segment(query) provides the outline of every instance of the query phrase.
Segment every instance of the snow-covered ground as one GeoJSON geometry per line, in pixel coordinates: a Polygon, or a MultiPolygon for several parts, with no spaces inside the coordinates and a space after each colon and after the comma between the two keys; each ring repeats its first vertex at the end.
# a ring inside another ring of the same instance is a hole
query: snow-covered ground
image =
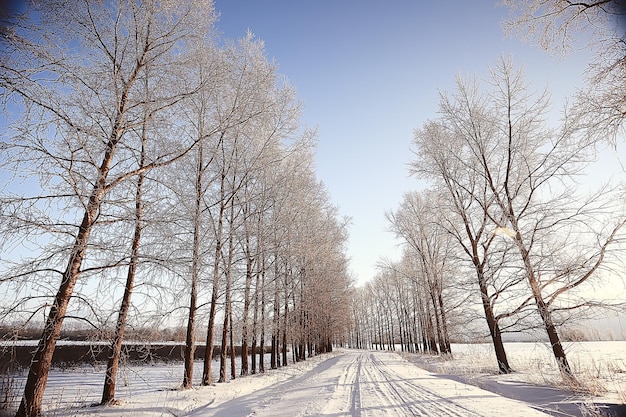
{"type": "MultiPolygon", "coordinates": [[[[547,387],[536,387],[529,383],[552,383],[553,367],[549,353],[543,344],[506,344],[511,364],[519,372],[506,376],[496,375],[489,345],[453,345],[455,360],[442,360],[419,355],[364,351],[339,351],[329,355],[321,355],[297,364],[220,384],[183,391],[178,389],[182,376],[182,364],[161,364],[152,366],[126,367],[119,377],[117,397],[121,402],[114,406],[90,406],[100,399],[103,379],[103,368],[85,367],[51,372],[45,398],[45,409],[49,415],[58,416],[88,415],[95,416],[258,416],[503,416],[542,416],[540,409],[557,416],[583,415],[580,406],[593,410],[592,400],[547,387]],[[468,380],[488,389],[483,389],[467,384],[468,380]],[[495,394],[492,390],[515,399],[495,394]],[[419,368],[417,363],[431,371],[419,368]]],[[[582,344],[568,346],[570,357],[575,368],[587,362],[585,377],[591,379],[594,371],[599,384],[611,383],[593,403],[623,402],[626,350],[626,342],[602,342],[602,345],[582,344]]],[[[198,361],[194,375],[199,379],[202,364],[198,361]]]]}
{"type": "Polygon", "coordinates": [[[626,404],[626,341],[605,341],[601,342],[580,342],[564,344],[568,360],[580,385],[565,387],[559,374],[549,343],[505,343],[508,360],[515,373],[508,375],[499,375],[494,350],[492,344],[452,344],[453,360],[437,356],[402,354],[410,361],[439,375],[446,375],[512,398],[528,401],[538,406],[561,410],[562,414],[552,412],[553,415],[593,415],[599,411],[605,411],[611,406],[613,415],[626,415],[626,406],[619,407],[613,406],[626,404]]]}

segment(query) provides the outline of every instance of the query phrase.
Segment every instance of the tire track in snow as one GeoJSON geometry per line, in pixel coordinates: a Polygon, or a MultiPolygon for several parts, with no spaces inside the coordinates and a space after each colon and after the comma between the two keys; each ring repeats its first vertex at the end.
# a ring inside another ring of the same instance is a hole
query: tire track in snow
{"type": "Polygon", "coordinates": [[[362,359],[362,355],[343,355],[343,362],[347,363],[344,365],[338,378],[332,395],[323,409],[320,415],[327,415],[351,417],[361,417],[361,399],[360,386],[362,359]]]}
{"type": "Polygon", "coordinates": [[[379,352],[347,352],[323,362],[301,375],[218,405],[201,407],[187,415],[191,417],[280,417],[326,416],[331,417],[369,417],[394,416],[405,417],[424,416],[449,417],[457,416],[470,417],[501,416],[504,412],[511,417],[540,416],[544,414],[518,403],[464,384],[458,384],[435,376],[405,361],[395,353],[379,352]]]}
{"type": "Polygon", "coordinates": [[[371,365],[366,368],[371,370],[370,377],[382,397],[382,403],[394,404],[394,411],[408,417],[415,416],[447,416],[451,417],[461,415],[469,417],[478,417],[482,415],[451,401],[417,383],[417,379],[407,379],[399,378],[397,373],[392,370],[387,363],[383,362],[377,354],[371,353],[369,357],[371,365]]]}
{"type": "Polygon", "coordinates": [[[353,386],[351,394],[351,400],[350,415],[353,417],[361,417],[361,402],[360,383],[360,379],[362,364],[362,355],[358,355],[356,362],[356,377],[353,386]]]}

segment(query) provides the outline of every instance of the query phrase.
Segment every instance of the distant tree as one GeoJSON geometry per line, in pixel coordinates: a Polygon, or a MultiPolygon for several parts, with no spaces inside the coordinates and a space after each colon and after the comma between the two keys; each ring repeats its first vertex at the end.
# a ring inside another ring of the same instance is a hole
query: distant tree
{"type": "Polygon", "coordinates": [[[436,209],[437,205],[437,195],[433,193],[425,193],[421,195],[417,193],[406,193],[397,211],[389,213],[387,216],[394,232],[403,239],[416,257],[418,258],[427,295],[432,302],[433,316],[435,320],[439,346],[441,353],[451,353],[446,307],[444,302],[443,291],[445,287],[444,281],[448,272],[450,258],[449,253],[452,247],[449,234],[441,227],[437,221],[439,214],[436,209]]]}
{"type": "MultiPolygon", "coordinates": [[[[229,43],[224,47],[225,77],[223,86],[217,95],[215,105],[216,117],[229,123],[223,130],[213,135],[215,144],[214,183],[212,195],[204,199],[204,210],[212,224],[214,247],[214,256],[212,260],[212,284],[203,378],[203,384],[209,384],[219,290],[222,279],[233,273],[236,261],[228,262],[231,234],[233,250],[240,251],[232,256],[239,262],[245,228],[245,219],[242,213],[251,195],[246,193],[261,181],[263,170],[271,166],[278,166],[298,140],[299,106],[292,88],[278,79],[275,65],[265,57],[263,42],[256,40],[250,33],[236,43],[229,43]]],[[[250,203],[256,203],[253,197],[250,203]]]]}

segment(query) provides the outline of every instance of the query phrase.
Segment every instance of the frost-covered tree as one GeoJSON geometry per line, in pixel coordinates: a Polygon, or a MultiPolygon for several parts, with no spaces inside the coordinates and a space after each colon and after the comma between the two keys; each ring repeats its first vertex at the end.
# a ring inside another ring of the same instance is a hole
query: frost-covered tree
{"type": "MultiPolygon", "coordinates": [[[[508,373],[512,371],[507,358],[502,337],[502,333],[494,307],[498,292],[489,289],[495,289],[496,284],[489,273],[490,259],[496,236],[493,232],[495,226],[489,216],[495,202],[489,195],[490,191],[485,177],[480,170],[470,148],[464,145],[463,137],[452,132],[446,126],[435,121],[430,121],[415,132],[416,160],[411,163],[412,171],[421,177],[430,180],[443,195],[440,201],[447,202],[438,207],[440,224],[454,236],[466,258],[470,260],[476,274],[484,314],[495,351],[500,373],[508,373]]],[[[484,122],[478,118],[476,124],[484,122]]]]}
{"type": "Polygon", "coordinates": [[[95,231],[107,208],[106,201],[116,188],[143,172],[167,164],[188,152],[194,144],[179,137],[176,113],[185,99],[195,92],[196,87],[185,82],[184,71],[188,57],[182,52],[188,44],[207,39],[212,29],[213,9],[211,2],[190,0],[182,2],[142,2],[124,1],[109,3],[51,1],[37,4],[37,9],[30,9],[3,39],[3,49],[0,88],[6,108],[11,116],[9,130],[2,144],[4,168],[36,180],[32,196],[24,192],[3,199],[2,210],[5,237],[22,239],[29,234],[43,237],[36,244],[49,244],[37,261],[14,278],[34,278],[41,274],[58,276],[58,290],[49,305],[45,326],[31,365],[18,415],[33,416],[41,413],[41,403],[53,352],[75,287],[89,260],[89,268],[95,267],[98,257],[88,258],[94,251],[95,231]],[[150,135],[149,152],[142,167],[138,165],[136,156],[140,145],[135,130],[142,126],[148,101],[151,106],[151,118],[169,126],[169,136],[150,135]],[[154,93],[148,98],[145,93],[144,84],[154,93]]]}
{"type": "Polygon", "coordinates": [[[574,309],[591,305],[580,299],[563,300],[562,294],[574,295],[574,290],[596,277],[620,237],[619,232],[624,223],[623,209],[608,190],[602,189],[589,196],[580,196],[574,176],[582,172],[591,158],[590,147],[580,140],[576,122],[565,118],[557,131],[546,126],[545,117],[548,103],[545,95],[533,95],[520,72],[514,69],[511,62],[503,59],[492,69],[488,88],[481,88],[477,83],[460,81],[454,94],[442,96],[438,124],[445,135],[462,144],[466,172],[458,171],[458,176],[479,174],[487,192],[472,194],[479,204],[489,208],[487,214],[495,227],[493,232],[509,240],[518,253],[518,263],[524,273],[530,295],[521,301],[515,311],[521,311],[533,303],[546,332],[563,378],[573,380],[573,375],[558,333],[559,323],[574,309]],[[614,211],[606,212],[605,207],[612,207],[614,211]]]}
{"type": "Polygon", "coordinates": [[[511,16],[504,24],[508,32],[518,34],[539,43],[544,49],[561,53],[566,53],[585,43],[596,53],[587,70],[588,86],[578,92],[573,111],[582,116],[580,121],[592,138],[607,141],[615,141],[623,130],[626,111],[626,86],[624,82],[626,75],[626,3],[622,0],[596,0],[582,1],[560,0],[505,0],[501,2],[510,8],[511,16]]]}
{"type": "Polygon", "coordinates": [[[436,326],[437,336],[441,353],[451,353],[448,326],[447,310],[444,301],[444,291],[450,270],[450,253],[452,246],[451,236],[447,232],[437,221],[439,214],[437,210],[439,194],[429,192],[419,194],[414,192],[405,194],[402,202],[396,212],[389,213],[388,218],[396,235],[403,239],[416,257],[421,268],[424,286],[427,295],[430,299],[436,326]]]}

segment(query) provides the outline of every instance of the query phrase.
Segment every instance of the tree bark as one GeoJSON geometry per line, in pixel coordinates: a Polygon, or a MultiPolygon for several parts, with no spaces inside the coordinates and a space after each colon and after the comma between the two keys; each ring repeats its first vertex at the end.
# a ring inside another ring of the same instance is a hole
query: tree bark
{"type": "Polygon", "coordinates": [[[236,377],[236,353],[234,343],[233,325],[232,310],[232,306],[229,310],[230,317],[229,322],[229,346],[230,356],[231,378],[233,381],[236,377]]]}
{"type": "Polygon", "coordinates": [[[483,309],[496,355],[496,358],[498,363],[499,373],[506,374],[513,372],[513,371],[509,364],[503,342],[500,328],[493,311],[484,274],[480,265],[477,265],[476,267],[481,295],[483,309]]]}
{"type": "Polygon", "coordinates": [[[261,272],[261,327],[260,331],[259,352],[259,372],[264,374],[265,370],[264,364],[265,344],[265,334],[266,322],[265,318],[266,300],[266,294],[265,287],[266,283],[265,276],[265,261],[263,256],[261,260],[263,265],[261,272]]]}
{"type": "Polygon", "coordinates": [[[214,339],[215,325],[220,279],[220,267],[222,247],[222,241],[223,225],[225,209],[225,173],[222,171],[220,186],[220,195],[221,199],[216,235],[216,243],[214,262],[213,275],[212,292],[210,305],[209,320],[207,328],[207,334],[203,368],[202,386],[206,386],[211,384],[211,368],[214,346],[214,339]]]}
{"type": "Polygon", "coordinates": [[[198,157],[195,188],[194,225],[193,234],[192,263],[191,285],[190,292],[190,302],[188,316],[184,357],[184,372],[182,386],[183,389],[188,389],[193,387],[193,371],[195,355],[195,326],[197,307],[197,301],[198,285],[201,261],[200,256],[201,225],[202,221],[201,217],[202,213],[201,207],[203,195],[203,168],[204,162],[202,141],[198,141],[198,157]]]}
{"type": "Polygon", "coordinates": [[[270,365],[271,369],[278,369],[278,363],[279,355],[278,351],[280,324],[279,320],[280,316],[279,295],[279,280],[278,276],[279,271],[278,264],[278,256],[275,260],[274,289],[273,318],[272,334],[271,343],[271,352],[270,365]]]}
{"type": "Polygon", "coordinates": [[[248,320],[251,301],[251,292],[253,269],[253,261],[250,246],[250,240],[248,232],[246,230],[246,280],[244,292],[244,300],[243,321],[242,334],[241,357],[241,370],[240,374],[244,376],[249,374],[248,351],[249,329],[248,331],[249,325],[248,320]]]}
{"type": "MultiPolygon", "coordinates": [[[[548,336],[555,359],[560,372],[564,380],[571,382],[577,382],[568,361],[555,325],[552,319],[551,313],[548,306],[545,302],[542,295],[541,290],[530,261],[529,254],[523,243],[521,235],[518,230],[516,233],[516,241],[520,250],[524,264],[526,269],[526,273],[537,308],[548,336]]],[[[517,223],[513,224],[517,230],[517,223]]]]}
{"type": "MultiPolygon", "coordinates": [[[[253,303],[253,321],[252,338],[250,354],[251,356],[251,373],[254,374],[257,372],[257,363],[256,354],[258,326],[258,317],[259,301],[260,271],[258,270],[259,266],[257,266],[257,270],[255,278],[254,305],[253,303]]],[[[260,264],[260,258],[258,262],[260,264]]]]}

